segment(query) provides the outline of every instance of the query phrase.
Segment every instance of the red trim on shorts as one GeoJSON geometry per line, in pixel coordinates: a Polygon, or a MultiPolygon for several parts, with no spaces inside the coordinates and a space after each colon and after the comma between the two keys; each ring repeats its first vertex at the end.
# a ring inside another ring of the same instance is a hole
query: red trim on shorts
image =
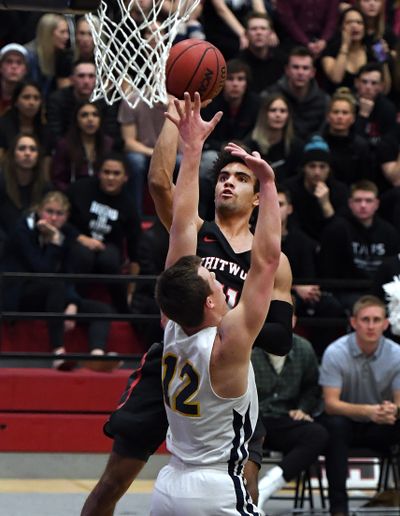
{"type": "Polygon", "coordinates": [[[140,365],[133,373],[137,373],[137,377],[132,383],[129,388],[127,395],[122,403],[117,406],[117,410],[124,406],[127,401],[132,393],[133,390],[139,382],[142,376],[142,372],[145,361],[147,356],[147,351],[143,356],[140,365]]]}

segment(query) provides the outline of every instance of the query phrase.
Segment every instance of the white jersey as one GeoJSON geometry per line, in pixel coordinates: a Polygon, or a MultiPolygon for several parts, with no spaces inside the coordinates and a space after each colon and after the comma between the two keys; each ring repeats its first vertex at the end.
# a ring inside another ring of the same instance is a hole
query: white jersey
{"type": "Polygon", "coordinates": [[[258,415],[258,401],[253,369],[250,362],[249,366],[248,387],[246,393],[236,398],[222,398],[215,393],[211,385],[210,374],[210,358],[217,331],[217,327],[208,327],[191,336],[187,336],[180,326],[170,320],[165,328],[162,376],[164,397],[169,426],[167,437],[167,449],[184,464],[203,466],[229,465],[230,471],[240,472],[248,456],[247,444],[254,430],[258,415]]]}

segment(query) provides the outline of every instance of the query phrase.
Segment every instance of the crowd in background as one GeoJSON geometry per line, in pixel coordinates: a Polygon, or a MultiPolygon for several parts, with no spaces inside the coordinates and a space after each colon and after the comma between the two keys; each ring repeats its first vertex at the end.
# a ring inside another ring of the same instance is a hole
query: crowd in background
{"type": "MultiPolygon", "coordinates": [[[[180,28],[177,40],[187,37],[205,38],[222,50],[227,62],[227,78],[223,91],[202,111],[206,120],[222,109],[224,117],[205,145],[200,172],[200,215],[209,220],[213,215],[213,179],[210,174],[212,163],[226,142],[234,140],[259,153],[274,167],[279,188],[282,214],[282,247],[291,262],[294,279],[364,279],[371,282],[373,292],[383,298],[382,281],[390,282],[394,274],[400,274],[400,125],[400,2],[383,0],[325,1],[254,0],[248,1],[203,0],[186,25],[180,28]]],[[[69,15],[2,11],[0,17],[0,261],[2,270],[28,272],[159,273],[160,237],[142,231],[142,221],[155,218],[146,188],[146,177],[153,149],[163,122],[165,105],[150,108],[141,100],[134,110],[124,101],[108,106],[104,101],[90,102],[96,79],[93,38],[86,18],[69,15]],[[45,210],[47,195],[56,189],[63,197],[51,198],[50,216],[45,210]]],[[[341,317],[349,312],[360,291],[328,291],[312,283],[293,287],[299,316],[341,317]]],[[[109,287],[111,310],[122,313],[155,311],[148,286],[136,291],[132,285],[109,287]]],[[[80,288],[65,296],[61,310],[79,309],[87,293],[80,288]]],[[[7,301],[13,309],[29,305],[33,292],[26,285],[7,301]]],[[[39,285],[43,308],[51,306],[51,293],[57,286],[39,285]]],[[[320,355],[332,336],[327,332],[325,342],[314,343],[320,355]]],[[[52,346],[63,349],[58,336],[52,346]]]]}

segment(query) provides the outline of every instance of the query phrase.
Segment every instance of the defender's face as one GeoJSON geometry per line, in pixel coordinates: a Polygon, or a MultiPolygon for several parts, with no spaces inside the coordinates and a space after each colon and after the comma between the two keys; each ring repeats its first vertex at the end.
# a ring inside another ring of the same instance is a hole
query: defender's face
{"type": "Polygon", "coordinates": [[[256,181],[256,177],[246,165],[238,162],[234,162],[225,166],[219,173],[215,191],[215,206],[217,211],[221,210],[225,210],[233,212],[242,211],[247,212],[252,211],[254,207],[258,205],[258,194],[254,192],[256,181]]]}
{"type": "Polygon", "coordinates": [[[214,303],[216,309],[220,311],[223,315],[228,309],[228,304],[227,306],[225,295],[223,291],[223,287],[221,283],[217,280],[214,272],[210,272],[209,270],[202,266],[200,266],[198,270],[198,274],[209,284],[211,291],[210,295],[214,303]]]}

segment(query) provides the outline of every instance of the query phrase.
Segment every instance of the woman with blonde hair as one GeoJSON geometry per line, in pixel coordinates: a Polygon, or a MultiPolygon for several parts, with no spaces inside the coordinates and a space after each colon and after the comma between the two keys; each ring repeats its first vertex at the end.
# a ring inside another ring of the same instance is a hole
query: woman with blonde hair
{"type": "Polygon", "coordinates": [[[274,169],[277,182],[280,183],[289,177],[296,174],[298,165],[300,164],[304,142],[298,138],[294,134],[292,119],[288,102],[284,95],[277,93],[267,97],[261,104],[256,123],[250,137],[245,143],[253,150],[260,152],[261,156],[270,163],[274,169]]]}
{"type": "Polygon", "coordinates": [[[349,88],[342,87],[337,89],[333,95],[328,108],[326,125],[323,136],[329,147],[331,156],[330,162],[332,175],[338,180],[350,186],[352,184],[362,179],[374,179],[371,175],[371,160],[368,142],[361,136],[355,133],[353,129],[356,117],[356,100],[349,88]]]}
{"type": "Polygon", "coordinates": [[[40,19],[37,26],[36,34],[36,38],[25,46],[29,52],[29,66],[31,78],[37,82],[41,87],[44,97],[47,97],[52,90],[69,85],[70,83],[69,78],[71,74],[72,60],[72,53],[69,47],[69,30],[67,22],[64,16],[60,14],[50,13],[46,13],[40,19]]]}

